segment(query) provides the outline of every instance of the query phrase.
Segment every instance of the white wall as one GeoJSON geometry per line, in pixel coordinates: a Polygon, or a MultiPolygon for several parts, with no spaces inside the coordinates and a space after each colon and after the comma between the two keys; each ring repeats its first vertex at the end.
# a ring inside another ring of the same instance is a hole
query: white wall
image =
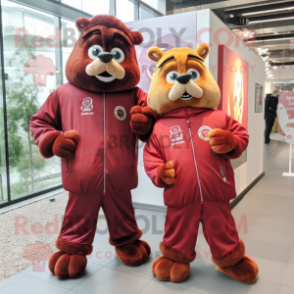
{"type": "Polygon", "coordinates": [[[230,33],[230,38],[233,38],[233,42],[226,47],[233,51],[249,63],[248,108],[248,131],[250,136],[249,141],[249,145],[247,151],[247,162],[242,165],[235,170],[236,193],[239,194],[253,181],[263,172],[263,151],[264,113],[255,113],[255,83],[265,86],[265,69],[264,62],[252,51],[248,47],[244,47],[240,40],[239,46],[234,45],[238,37],[228,29],[225,33],[218,34],[218,38],[215,38],[216,32],[219,28],[227,28],[225,24],[210,10],[210,26],[213,30],[210,35],[211,50],[209,55],[210,69],[217,82],[218,80],[218,71],[214,70],[216,65],[218,65],[218,47],[214,39],[218,40],[225,45],[228,40],[228,36],[230,33]]]}
{"type": "MultiPolygon", "coordinates": [[[[236,188],[238,194],[243,191],[246,187],[262,173],[263,169],[263,132],[264,128],[263,113],[260,114],[254,113],[255,93],[255,82],[264,85],[264,74],[265,70],[264,65],[260,58],[258,57],[246,47],[234,48],[233,45],[228,47],[239,55],[248,62],[251,66],[255,66],[255,70],[249,74],[249,89],[248,94],[249,98],[248,107],[248,129],[250,136],[250,143],[248,149],[248,157],[247,162],[235,170],[236,188]]],[[[213,39],[213,32],[220,27],[226,27],[224,23],[217,18],[209,9],[187,13],[168,16],[150,20],[146,20],[134,22],[127,24],[133,30],[137,30],[141,28],[150,28],[156,32],[159,26],[163,31],[163,35],[170,32],[170,27],[174,27],[178,32],[180,28],[186,27],[187,29],[181,39],[181,41],[193,43],[193,48],[196,49],[197,45],[196,41],[198,32],[208,31],[201,34],[201,39],[200,43],[204,42],[208,43],[212,43],[211,51],[206,61],[216,81],[218,80],[217,66],[218,62],[218,48],[213,39]],[[209,27],[213,29],[212,33],[208,32],[209,27]],[[150,27],[150,21],[154,23],[150,27]]],[[[139,183],[138,187],[132,191],[132,196],[135,203],[151,205],[164,206],[163,201],[163,190],[154,186],[144,172],[143,163],[143,150],[141,145],[139,152],[139,164],[138,168],[139,178],[139,183]]],[[[220,35],[220,41],[226,43],[226,35],[220,35]]],[[[142,50],[142,48],[137,48],[137,56],[142,50]]],[[[235,35],[228,30],[234,39],[235,35]]]]}
{"type": "Polygon", "coordinates": [[[283,69],[279,67],[278,69],[272,69],[273,77],[272,79],[285,79],[294,80],[294,71],[293,67],[286,67],[283,69]]]}

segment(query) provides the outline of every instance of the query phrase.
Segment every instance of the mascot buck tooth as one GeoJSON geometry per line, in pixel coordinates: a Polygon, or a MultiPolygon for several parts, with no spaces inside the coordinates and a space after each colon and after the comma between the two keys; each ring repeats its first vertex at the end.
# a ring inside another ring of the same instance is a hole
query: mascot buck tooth
{"type": "Polygon", "coordinates": [[[159,280],[177,282],[183,281],[188,277],[190,270],[190,263],[196,258],[195,247],[197,238],[199,222],[202,223],[204,235],[210,247],[213,261],[216,265],[217,270],[240,282],[251,283],[255,281],[258,273],[258,267],[254,260],[245,255],[245,244],[239,239],[234,220],[231,214],[229,201],[236,196],[233,170],[229,159],[238,158],[247,147],[249,135],[246,130],[236,121],[221,111],[215,110],[220,101],[220,91],[204,61],[209,52],[209,48],[206,44],[202,44],[195,50],[187,48],[180,49],[176,48],[164,53],[157,47],[150,48],[148,54],[149,58],[158,63],[153,76],[148,96],[147,103],[160,117],[155,123],[153,132],[144,148],[144,164],[146,172],[156,186],[164,188],[164,198],[167,209],[164,238],[160,245],[161,256],[152,263],[152,272],[159,280]]]}
{"type": "Polygon", "coordinates": [[[95,234],[99,209],[103,207],[110,233],[109,243],[115,247],[116,255],[123,264],[137,266],[145,262],[150,254],[150,248],[147,243],[139,239],[142,235],[142,231],[138,229],[131,200],[130,190],[136,187],[138,182],[137,167],[137,137],[144,141],[152,131],[155,115],[151,108],[146,106],[147,94],[137,87],[140,77],[134,45],[143,43],[143,36],[138,32],[132,32],[120,21],[113,16],[99,15],[90,19],[80,18],[76,20],[76,25],[81,34],[68,60],[66,67],[66,75],[69,83],[63,85],[51,94],[37,113],[31,120],[31,130],[42,155],[46,158],[56,155],[62,158],[62,175],[64,188],[69,191],[69,199],[59,237],[55,244],[60,251],[52,255],[49,261],[50,271],[61,279],[80,277],[85,270],[87,262],[86,256],[92,253],[92,244],[95,234]]]}

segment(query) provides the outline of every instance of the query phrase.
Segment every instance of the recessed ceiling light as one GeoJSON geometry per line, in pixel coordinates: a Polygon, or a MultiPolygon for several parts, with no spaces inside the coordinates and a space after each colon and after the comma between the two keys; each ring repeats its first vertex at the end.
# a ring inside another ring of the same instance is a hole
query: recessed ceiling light
{"type": "Polygon", "coordinates": [[[230,14],[230,16],[229,14],[230,18],[234,18],[234,14],[230,14]]]}
{"type": "Polygon", "coordinates": [[[251,21],[249,19],[249,24],[253,24],[260,23],[269,22],[282,21],[294,19],[294,16],[290,16],[292,17],[277,18],[267,19],[251,21]]]}
{"type": "Polygon", "coordinates": [[[258,42],[273,41],[287,40],[293,38],[291,37],[281,37],[283,38],[268,39],[258,40],[254,40],[250,41],[252,40],[247,41],[247,43],[258,42]]]}
{"type": "Polygon", "coordinates": [[[261,14],[272,13],[280,11],[289,10],[290,10],[294,9],[294,7],[287,7],[285,8],[273,9],[269,10],[259,11],[246,13],[240,14],[243,16],[256,15],[261,14]]]}

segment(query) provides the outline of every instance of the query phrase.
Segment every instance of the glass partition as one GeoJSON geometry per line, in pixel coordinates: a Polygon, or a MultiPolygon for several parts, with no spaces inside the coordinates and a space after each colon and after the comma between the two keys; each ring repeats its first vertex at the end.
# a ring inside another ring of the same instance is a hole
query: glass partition
{"type": "MultiPolygon", "coordinates": [[[[6,158],[5,134],[4,117],[4,99],[3,101],[4,96],[4,92],[3,83],[4,76],[2,74],[3,70],[1,60],[0,61],[0,205],[7,202],[8,198],[7,183],[7,179],[6,158]]],[[[0,49],[0,54],[2,53],[1,50],[1,46],[0,49]]],[[[0,19],[1,21],[1,16],[0,19]]]]}
{"type": "Polygon", "coordinates": [[[62,0],[61,2],[65,4],[93,15],[102,14],[110,14],[110,0],[62,0]]]}
{"type": "Polygon", "coordinates": [[[117,18],[118,18],[124,22],[128,22],[136,20],[135,19],[135,4],[128,0],[116,0],[116,14],[117,18]]]}
{"type": "MultiPolygon", "coordinates": [[[[61,166],[59,157],[47,159],[42,158],[29,130],[29,121],[31,117],[39,109],[51,92],[67,81],[65,74],[65,67],[69,56],[79,36],[74,20],[70,21],[61,15],[57,16],[53,15],[54,11],[53,7],[50,13],[42,12],[36,9],[7,0],[1,0],[1,25],[2,37],[0,49],[0,56],[3,61],[3,66],[0,71],[0,207],[7,204],[40,194],[49,189],[61,187],[61,166]]],[[[149,10],[135,0],[58,0],[62,3],[92,15],[116,13],[117,17],[125,22],[132,21],[139,18],[143,19],[158,16],[155,11],[149,10]]],[[[159,0],[145,0],[147,4],[154,8],[158,6],[159,0]]]]}
{"type": "Polygon", "coordinates": [[[41,156],[29,130],[29,121],[31,117],[45,101],[49,94],[59,86],[62,69],[57,67],[56,56],[56,51],[59,41],[56,35],[56,28],[54,16],[7,1],[2,1],[2,17],[5,79],[7,114],[8,146],[10,178],[10,185],[11,199],[44,189],[61,183],[61,172],[60,159],[56,157],[46,160],[41,156]]]}

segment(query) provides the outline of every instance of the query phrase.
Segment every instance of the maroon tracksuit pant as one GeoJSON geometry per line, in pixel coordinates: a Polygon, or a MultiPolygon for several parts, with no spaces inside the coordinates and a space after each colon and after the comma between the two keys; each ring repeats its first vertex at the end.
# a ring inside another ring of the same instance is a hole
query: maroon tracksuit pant
{"type": "Polygon", "coordinates": [[[203,205],[199,202],[180,207],[168,207],[166,216],[164,242],[167,245],[182,252],[191,253],[195,252],[195,248],[197,239],[199,222],[201,222],[203,227],[203,232],[206,240],[210,247],[213,258],[219,258],[234,250],[239,243],[239,239],[234,220],[230,210],[230,205],[229,200],[225,202],[203,202],[203,205]]]}
{"type": "Polygon", "coordinates": [[[132,204],[130,191],[120,192],[111,192],[108,190],[107,194],[103,196],[103,192],[90,194],[77,194],[69,192],[69,198],[60,234],[59,239],[69,242],[87,245],[92,245],[96,230],[99,210],[101,206],[107,220],[111,240],[115,240],[120,238],[125,237],[138,231],[138,229],[132,204]]]}

